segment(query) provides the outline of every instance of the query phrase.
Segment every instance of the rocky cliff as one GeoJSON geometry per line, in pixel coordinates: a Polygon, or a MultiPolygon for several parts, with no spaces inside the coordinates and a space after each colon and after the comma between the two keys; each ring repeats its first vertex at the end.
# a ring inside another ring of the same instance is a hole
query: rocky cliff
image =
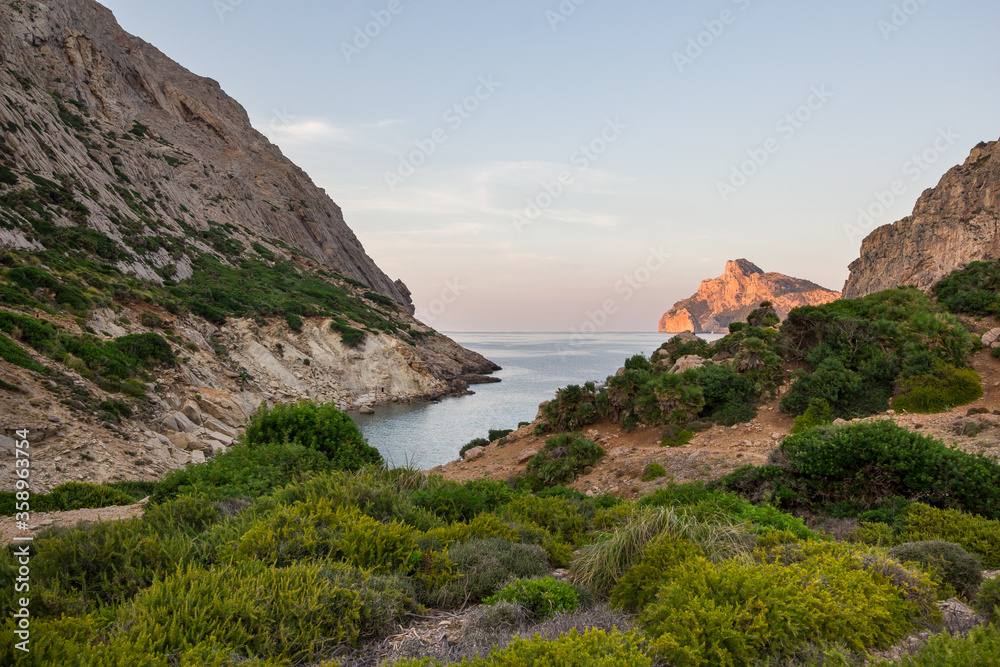
{"type": "Polygon", "coordinates": [[[942,278],[974,261],[1000,259],[1000,143],[992,142],[976,145],[965,163],[948,171],[937,186],[924,192],[916,203],[912,215],[891,225],[882,226],[871,233],[863,242],[859,259],[850,265],[851,272],[844,289],[844,298],[853,298],[902,285],[913,285],[926,290],[942,278]]]}
{"type": "Polygon", "coordinates": [[[35,491],[69,479],[104,480],[157,477],[169,469],[216,454],[230,445],[249,415],[262,404],[309,398],[335,402],[345,409],[397,401],[427,400],[464,392],[499,367],[416,321],[406,285],[388,278],[367,255],[334,202],[249,123],[246,112],[213,81],[188,72],[148,44],[122,31],[109,11],[91,0],[0,3],[0,462],[0,489],[13,485],[9,435],[24,427],[32,431],[35,491]]]}
{"type": "Polygon", "coordinates": [[[690,298],[677,303],[659,322],[659,332],[678,333],[687,331],[698,333],[728,333],[728,325],[735,321],[745,321],[747,315],[764,301],[770,301],[783,320],[793,308],[805,305],[818,305],[840,299],[840,294],[810,282],[776,273],[766,273],[745,258],[728,262],[722,276],[702,283],[697,293],[690,298]]]}

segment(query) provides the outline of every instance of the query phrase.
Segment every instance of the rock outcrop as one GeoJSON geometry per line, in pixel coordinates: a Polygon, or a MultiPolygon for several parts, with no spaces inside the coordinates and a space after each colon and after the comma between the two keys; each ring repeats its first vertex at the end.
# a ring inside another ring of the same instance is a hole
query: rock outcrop
{"type": "Polygon", "coordinates": [[[893,224],[880,227],[872,232],[863,242],[859,258],[850,265],[851,273],[844,288],[844,298],[854,298],[903,285],[913,285],[926,290],[942,278],[974,261],[1000,260],[1000,143],[992,142],[976,145],[965,163],[948,171],[936,187],[925,191],[918,200],[911,215],[893,224]]]}
{"type": "Polygon", "coordinates": [[[724,274],[718,278],[704,281],[694,296],[678,303],[660,320],[658,331],[668,333],[727,333],[729,323],[743,321],[762,301],[771,301],[779,317],[784,319],[791,310],[799,306],[824,304],[841,298],[839,293],[819,286],[811,282],[775,273],[766,273],[745,258],[727,262],[724,274]]]}
{"type": "MultiPolygon", "coordinates": [[[[183,279],[193,253],[148,252],[134,237],[155,234],[186,237],[210,231],[209,220],[231,230],[235,240],[263,243],[277,253],[299,252],[406,305],[413,312],[408,289],[385,275],[370,258],[344,220],[341,210],[311,179],[252,126],[245,110],[222,90],[217,82],[191,73],[146,42],[123,31],[110,11],[92,0],[46,0],[42,2],[4,2],[0,8],[0,84],[7,99],[0,106],[0,125],[15,163],[49,179],[56,173],[87,194],[88,226],[114,239],[129,257],[120,260],[118,268],[153,281],[171,264],[183,279]]],[[[0,247],[32,247],[31,233],[7,229],[0,237],[0,247]]],[[[194,250],[212,250],[212,244],[204,242],[194,250]]]]}
{"type": "Polygon", "coordinates": [[[168,470],[223,453],[238,437],[249,416],[262,405],[313,398],[350,409],[391,402],[431,400],[467,392],[470,384],[487,381],[497,365],[416,321],[407,285],[390,279],[374,264],[344,220],[339,207],[250,124],[246,112],[213,81],[190,73],[145,42],[122,31],[109,11],[92,0],[0,3],[0,311],[55,327],[61,337],[102,347],[123,336],[152,337],[169,347],[175,361],[149,371],[132,368],[128,386],[102,381],[85,360],[36,345],[13,326],[0,327],[0,342],[7,354],[0,358],[0,490],[13,489],[13,455],[5,440],[21,428],[31,431],[33,490],[42,491],[69,480],[157,479],[168,470]]]}

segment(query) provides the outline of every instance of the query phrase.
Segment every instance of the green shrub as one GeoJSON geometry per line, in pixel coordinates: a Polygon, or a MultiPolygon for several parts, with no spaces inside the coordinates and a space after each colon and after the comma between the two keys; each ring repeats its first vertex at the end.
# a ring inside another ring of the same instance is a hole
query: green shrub
{"type": "Polygon", "coordinates": [[[286,322],[291,330],[296,333],[301,333],[303,329],[303,319],[294,313],[287,313],[285,317],[286,322]]]}
{"type": "Polygon", "coordinates": [[[809,306],[793,309],[781,330],[789,357],[807,362],[809,368],[799,372],[792,387],[781,403],[782,409],[793,415],[803,415],[812,399],[825,399],[838,417],[848,419],[876,414],[887,409],[895,384],[902,379],[934,373],[936,365],[941,363],[958,368],[964,367],[967,354],[972,350],[972,339],[962,325],[951,315],[940,313],[927,295],[915,288],[898,288],[856,299],[845,299],[821,306],[809,306]]]}
{"type": "Polygon", "coordinates": [[[449,608],[478,603],[484,599],[499,592],[509,580],[538,577],[550,572],[546,553],[540,546],[517,543],[498,538],[482,538],[456,544],[448,549],[448,556],[455,563],[456,571],[462,576],[448,584],[437,594],[439,605],[449,608]]]}
{"type": "Polygon", "coordinates": [[[40,373],[45,373],[49,370],[43,365],[34,360],[31,356],[9,338],[6,335],[0,334],[0,358],[16,366],[40,373]]]}
{"type": "Polygon", "coordinates": [[[900,590],[879,575],[860,567],[856,556],[819,553],[796,563],[748,564],[732,561],[715,564],[696,558],[680,565],[652,603],[640,614],[640,620],[652,642],[652,649],[657,656],[677,666],[720,664],[739,666],[756,664],[766,657],[789,659],[798,650],[813,642],[842,642],[856,652],[872,647],[886,648],[907,634],[919,609],[905,599],[900,590]]]}
{"type": "MultiPolygon", "coordinates": [[[[41,512],[66,511],[88,508],[98,508],[133,504],[140,498],[108,485],[98,485],[81,482],[68,482],[55,487],[49,494],[33,494],[31,500],[32,510],[41,512]]],[[[13,515],[16,510],[15,505],[16,501],[14,492],[0,492],[0,515],[13,515]]]]}
{"type": "Polygon", "coordinates": [[[309,400],[296,403],[278,405],[269,409],[265,404],[251,417],[242,440],[250,448],[268,444],[293,443],[312,448],[326,455],[336,469],[356,470],[368,464],[380,464],[384,462],[378,451],[367,444],[353,420],[332,403],[320,404],[309,400]]]}
{"type": "Polygon", "coordinates": [[[361,604],[359,623],[359,638],[363,641],[372,641],[393,633],[407,613],[414,612],[417,608],[415,591],[411,581],[407,578],[399,575],[378,575],[341,563],[323,563],[322,576],[329,580],[333,586],[358,593],[361,604]]]}
{"type": "Polygon", "coordinates": [[[518,579],[502,589],[499,593],[484,600],[484,604],[494,604],[498,602],[508,602],[521,605],[539,621],[550,618],[556,614],[575,610],[578,605],[578,595],[573,586],[549,577],[528,580],[518,579]]]}
{"type": "Polygon", "coordinates": [[[635,562],[611,590],[610,595],[611,604],[630,613],[638,613],[654,600],[661,586],[670,580],[673,570],[692,559],[704,559],[704,551],[689,541],[672,535],[665,535],[648,544],[635,562]]]}
{"type": "Polygon", "coordinates": [[[893,407],[898,410],[924,414],[941,412],[955,407],[969,404],[982,397],[983,393],[981,376],[973,369],[969,368],[959,370],[952,366],[939,364],[935,373],[905,378],[902,384],[902,393],[893,400],[893,407]]]}
{"type": "Polygon", "coordinates": [[[488,442],[494,442],[500,440],[513,433],[513,429],[490,429],[488,432],[488,442]]]}
{"type": "Polygon", "coordinates": [[[939,302],[951,312],[981,317],[1000,314],[1000,263],[993,261],[987,262],[972,262],[962,269],[954,272],[942,279],[933,286],[932,290],[939,302]]]}
{"type": "Polygon", "coordinates": [[[719,364],[709,363],[698,370],[698,382],[702,389],[705,403],[699,418],[727,426],[731,426],[753,420],[757,415],[757,402],[759,397],[755,394],[753,381],[748,377],[738,374],[730,364],[719,364]]]}
{"type": "Polygon", "coordinates": [[[250,563],[244,565],[211,569],[189,568],[156,583],[137,598],[133,606],[123,610],[121,621],[129,632],[112,640],[120,645],[141,647],[159,655],[165,655],[189,649],[210,638],[224,645],[265,657],[282,657],[294,662],[316,660],[325,656],[339,644],[356,644],[360,630],[361,602],[358,593],[334,585],[325,577],[321,564],[298,564],[285,568],[276,568],[250,563]]]}
{"type": "Polygon", "coordinates": [[[883,661],[876,663],[877,667],[992,667],[1000,663],[1000,632],[994,626],[973,629],[969,635],[964,638],[944,633],[933,635],[915,654],[904,656],[895,662],[883,661]]]}
{"type": "Polygon", "coordinates": [[[541,497],[529,495],[514,499],[504,510],[504,516],[509,519],[521,522],[531,522],[546,529],[558,540],[572,544],[581,539],[587,523],[574,504],[567,500],[557,497],[541,497]]]}
{"type": "Polygon", "coordinates": [[[484,513],[477,516],[469,522],[457,521],[445,526],[428,530],[422,538],[420,545],[422,549],[440,549],[447,548],[453,544],[474,539],[497,538],[509,541],[522,541],[517,528],[503,521],[494,514],[484,513]]]}
{"type": "MultiPolygon", "coordinates": [[[[708,342],[701,338],[692,339],[688,336],[679,335],[672,338],[661,346],[653,355],[652,360],[653,366],[658,363],[667,370],[680,358],[688,356],[696,356],[707,358],[713,355],[712,347],[708,342]]],[[[651,366],[648,370],[652,370],[651,366]]]]}
{"type": "Polygon", "coordinates": [[[479,479],[461,483],[438,478],[425,489],[417,490],[410,494],[410,500],[415,505],[429,510],[439,517],[447,521],[469,521],[484,512],[494,510],[508,503],[517,495],[506,482],[483,479],[479,479]]]}
{"type": "Polygon", "coordinates": [[[667,470],[660,464],[655,462],[646,465],[642,477],[642,482],[650,482],[667,476],[667,470]]]}
{"type": "Polygon", "coordinates": [[[788,459],[788,468],[800,484],[800,492],[831,502],[849,499],[863,506],[872,507],[891,497],[919,500],[936,507],[961,509],[991,518],[1000,516],[1000,465],[989,459],[950,448],[939,441],[905,430],[888,420],[840,427],[822,427],[785,438],[780,449],[788,459]]]}
{"type": "Polygon", "coordinates": [[[61,614],[81,615],[91,612],[100,606],[125,603],[157,578],[173,571],[189,555],[190,543],[186,537],[179,535],[158,535],[140,518],[124,521],[98,523],[75,529],[53,531],[35,541],[36,552],[31,563],[33,582],[39,582],[38,590],[32,590],[35,612],[41,616],[57,617],[61,614]]]}
{"type": "Polygon", "coordinates": [[[956,544],[939,540],[903,543],[890,549],[889,555],[903,562],[915,562],[937,575],[943,584],[951,587],[960,594],[967,597],[972,597],[982,581],[982,565],[979,559],[956,544]]]}
{"type": "Polygon", "coordinates": [[[330,471],[334,466],[322,452],[297,444],[261,444],[252,448],[238,443],[224,453],[202,464],[172,471],[166,476],[152,497],[156,503],[184,494],[203,494],[213,500],[224,500],[232,498],[254,499],[267,494],[275,489],[313,473],[330,471]]]}
{"type": "MultiPolygon", "coordinates": [[[[547,640],[540,636],[530,639],[515,638],[504,650],[495,651],[487,657],[468,660],[461,663],[462,667],[523,667],[527,665],[542,667],[588,667],[602,665],[626,667],[650,667],[653,661],[644,653],[642,638],[636,634],[626,634],[595,629],[588,630],[581,634],[575,628],[555,640],[547,640]]],[[[441,667],[445,664],[435,659],[426,658],[405,660],[393,663],[393,667],[441,667]]]]}
{"type": "Polygon", "coordinates": [[[907,540],[911,541],[944,540],[958,544],[981,559],[985,567],[992,569],[1000,569],[1000,521],[987,519],[957,510],[942,510],[920,503],[913,503],[908,507],[904,517],[904,533],[907,540]]]}
{"type": "Polygon", "coordinates": [[[803,414],[795,418],[791,433],[796,434],[801,433],[815,427],[827,425],[834,421],[834,412],[827,400],[820,398],[811,398],[809,401],[809,406],[803,414]]]}
{"type": "Polygon", "coordinates": [[[1000,614],[997,610],[1000,605],[1000,579],[994,578],[983,582],[979,589],[976,600],[976,610],[992,622],[997,618],[998,614],[1000,614]]]}
{"type": "Polygon", "coordinates": [[[233,553],[237,559],[258,559],[270,565],[283,566],[303,560],[313,560],[329,557],[381,574],[388,574],[400,571],[408,573],[415,569],[421,554],[418,531],[397,522],[382,523],[360,512],[356,507],[333,506],[329,501],[313,504],[298,504],[280,507],[264,516],[241,537],[233,553]]]}
{"type": "Polygon", "coordinates": [[[561,484],[572,481],[583,468],[595,465],[599,459],[605,455],[605,450],[590,440],[567,434],[561,434],[548,439],[543,450],[528,462],[527,471],[540,479],[542,483],[549,486],[561,484]]]}
{"type": "Polygon", "coordinates": [[[550,401],[542,410],[542,415],[546,421],[548,432],[559,432],[576,431],[595,422],[598,416],[595,404],[597,399],[595,383],[587,383],[583,386],[571,385],[557,391],[554,400],[550,401]]]}

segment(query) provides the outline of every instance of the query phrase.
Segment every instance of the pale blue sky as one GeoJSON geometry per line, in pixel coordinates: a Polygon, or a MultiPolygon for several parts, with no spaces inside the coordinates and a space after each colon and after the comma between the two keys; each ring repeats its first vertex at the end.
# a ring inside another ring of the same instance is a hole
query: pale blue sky
{"type": "Polygon", "coordinates": [[[899,196],[872,222],[886,224],[909,214],[917,197],[980,141],[1000,138],[1000,4],[992,0],[902,0],[657,2],[646,0],[465,1],[393,0],[338,2],[255,0],[105,0],[123,26],[195,72],[215,79],[246,108],[253,122],[342,206],[346,220],[382,269],[409,284],[422,319],[442,330],[571,330],[593,319],[603,331],[655,330],[658,319],[675,301],[693,294],[701,280],[719,275],[726,260],[745,257],[762,267],[841,289],[862,237],[848,232],[862,206],[880,213],[877,193],[898,184],[899,196]],[[386,26],[366,25],[375,38],[345,50],[376,12],[386,26]],[[747,181],[729,180],[752,153],[764,165],[746,164],[747,181]],[[527,218],[529,198],[541,205],[536,218],[527,218]],[[590,143],[600,155],[578,151],[590,143]],[[927,163],[909,161],[927,151],[927,163]]]}

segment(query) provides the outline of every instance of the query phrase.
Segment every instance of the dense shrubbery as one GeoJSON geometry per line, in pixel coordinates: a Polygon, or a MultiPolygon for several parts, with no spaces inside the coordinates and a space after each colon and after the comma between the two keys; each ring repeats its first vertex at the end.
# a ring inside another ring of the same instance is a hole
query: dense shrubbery
{"type": "Polygon", "coordinates": [[[508,585],[496,594],[484,600],[485,604],[494,604],[500,602],[508,602],[517,604],[523,607],[537,620],[544,620],[562,612],[570,612],[576,609],[578,604],[578,594],[571,585],[548,577],[538,579],[524,580],[518,579],[508,585]]]}
{"type": "Polygon", "coordinates": [[[934,573],[944,585],[970,599],[975,594],[982,582],[982,562],[957,544],[939,540],[930,541],[910,542],[899,545],[889,550],[889,555],[902,562],[913,562],[934,573]]]}
{"type": "Polygon", "coordinates": [[[897,381],[903,380],[906,395],[899,405],[930,409],[963,404],[978,397],[970,385],[976,381],[972,374],[960,372],[973,345],[970,335],[954,317],[937,311],[928,296],[914,288],[899,288],[856,299],[838,301],[821,306],[800,307],[792,311],[781,329],[789,355],[808,364],[809,370],[799,372],[789,393],[782,400],[782,409],[794,415],[802,415],[815,399],[826,400],[835,416],[849,419],[878,413],[887,409],[897,381]]]}
{"type": "Polygon", "coordinates": [[[975,629],[965,638],[944,633],[933,636],[914,654],[905,656],[895,662],[883,661],[876,663],[877,667],[991,667],[1000,663],[1000,632],[994,626],[975,629]]]}
{"type": "Polygon", "coordinates": [[[606,454],[605,450],[591,440],[568,434],[561,434],[547,439],[544,449],[528,462],[527,469],[529,475],[538,479],[543,485],[552,486],[570,482],[587,466],[592,466],[606,454]]]}
{"type": "Polygon", "coordinates": [[[974,262],[942,279],[933,288],[933,292],[939,302],[951,312],[977,316],[1000,315],[1000,262],[974,262]]]}
{"type": "Polygon", "coordinates": [[[785,461],[781,467],[746,468],[737,471],[720,482],[721,486],[754,499],[769,498],[780,507],[822,509],[839,504],[841,513],[851,509],[855,515],[874,509],[895,498],[913,499],[939,508],[955,508],[992,518],[1000,516],[1000,465],[989,459],[950,448],[938,441],[906,430],[888,421],[817,428],[785,438],[780,448],[785,461]]]}
{"type": "Polygon", "coordinates": [[[252,417],[243,436],[243,442],[250,448],[271,443],[287,443],[303,445],[323,453],[330,459],[336,469],[356,470],[366,465],[383,463],[382,458],[378,451],[367,444],[353,420],[331,403],[325,404],[305,401],[293,404],[280,404],[269,409],[263,405],[252,417]]]}

